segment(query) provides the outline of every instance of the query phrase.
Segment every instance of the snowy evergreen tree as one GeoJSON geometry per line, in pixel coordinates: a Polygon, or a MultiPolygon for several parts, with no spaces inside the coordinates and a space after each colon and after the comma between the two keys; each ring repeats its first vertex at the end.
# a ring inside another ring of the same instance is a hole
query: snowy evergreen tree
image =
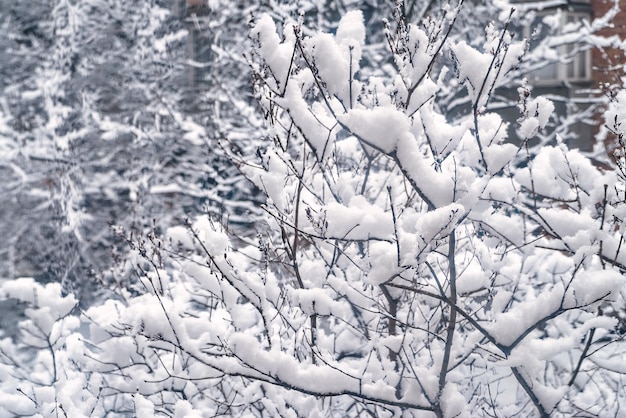
{"type": "Polygon", "coordinates": [[[1,246],[3,257],[0,276],[32,275],[42,282],[59,281],[67,292],[83,293],[81,300],[89,301],[103,284],[122,283],[130,277],[125,272],[123,251],[117,251],[124,242],[113,235],[111,224],[125,235],[142,235],[150,231],[181,223],[185,216],[208,212],[231,221],[227,214],[246,215],[247,208],[233,209],[239,196],[250,191],[220,149],[214,115],[218,94],[210,92],[216,87],[207,80],[194,83],[189,80],[188,32],[185,18],[171,13],[172,2],[73,1],[60,0],[31,7],[8,2],[3,14],[8,42],[3,69],[12,71],[3,81],[3,130],[1,159],[7,182],[1,186],[5,192],[1,208],[5,218],[14,220],[3,224],[3,234],[8,237],[1,246]]]}

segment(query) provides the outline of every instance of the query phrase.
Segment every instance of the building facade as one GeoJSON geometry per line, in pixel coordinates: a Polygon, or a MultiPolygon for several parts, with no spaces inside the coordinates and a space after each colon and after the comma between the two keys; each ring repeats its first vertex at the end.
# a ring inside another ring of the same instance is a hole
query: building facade
{"type": "MultiPolygon", "coordinates": [[[[546,48],[545,56],[553,59],[554,63],[546,65],[546,59],[539,60],[536,67],[527,77],[535,95],[548,96],[555,104],[555,115],[554,130],[569,124],[577,118],[575,129],[563,129],[562,138],[570,146],[586,151],[593,150],[596,135],[602,123],[602,107],[598,104],[621,87],[624,74],[624,50],[619,46],[626,35],[626,0],[556,0],[543,2],[512,0],[516,8],[522,13],[528,12],[528,18],[521,20],[525,23],[516,29],[531,42],[531,48],[546,48]],[[577,42],[575,37],[560,37],[562,44],[555,46],[542,42],[558,32],[576,34],[582,28],[589,27],[593,20],[605,16],[617,2],[622,10],[615,15],[612,26],[596,33],[611,40],[613,46],[601,45],[592,48],[586,41],[577,42]]],[[[185,20],[189,35],[189,84],[194,85],[209,77],[213,41],[210,20],[216,14],[209,9],[208,0],[174,0],[174,12],[185,20]]],[[[511,107],[503,111],[505,117],[512,122],[511,135],[515,135],[514,128],[518,113],[515,103],[517,99],[516,86],[511,86],[510,92],[500,92],[511,102],[511,107]]]]}

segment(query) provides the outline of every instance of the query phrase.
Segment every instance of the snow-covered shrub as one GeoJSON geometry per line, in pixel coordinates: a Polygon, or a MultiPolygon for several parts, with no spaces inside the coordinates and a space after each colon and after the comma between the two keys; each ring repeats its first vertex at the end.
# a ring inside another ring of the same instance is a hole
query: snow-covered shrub
{"type": "Polygon", "coordinates": [[[488,108],[492,92],[518,64],[527,46],[511,39],[504,26],[490,29],[482,49],[446,36],[459,11],[450,7],[438,23],[426,26],[390,23],[387,30],[395,76],[362,78],[358,69],[367,38],[361,12],[348,12],[333,33],[305,34],[299,23],[284,23],[280,34],[271,16],[260,16],[253,25],[255,88],[271,133],[264,148],[251,155],[231,155],[242,171],[266,196],[265,224],[254,243],[244,236],[236,248],[222,227],[203,217],[169,230],[165,239],[152,234],[145,240],[132,240],[139,278],[136,289],[121,289],[118,298],[68,317],[74,302],[56,287],[43,288],[27,279],[3,285],[3,292],[32,305],[23,328],[29,337],[23,350],[4,339],[1,390],[12,397],[1,404],[4,415],[25,414],[84,416],[120,415],[211,416],[570,416],[578,414],[614,416],[626,406],[622,386],[624,347],[619,331],[619,311],[624,308],[623,191],[619,174],[599,171],[580,153],[561,144],[533,148],[528,141],[545,127],[553,107],[549,101],[520,88],[520,144],[507,142],[507,123],[488,108]],[[468,94],[467,116],[450,119],[438,102],[440,90],[448,82],[468,94]],[[457,67],[448,68],[438,59],[448,53],[457,67]],[[31,294],[46,295],[45,303],[31,294]]]}

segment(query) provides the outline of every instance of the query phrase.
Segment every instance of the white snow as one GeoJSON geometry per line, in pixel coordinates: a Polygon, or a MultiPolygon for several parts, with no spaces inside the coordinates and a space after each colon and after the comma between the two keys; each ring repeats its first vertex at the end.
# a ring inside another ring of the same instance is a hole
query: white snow
{"type": "Polygon", "coordinates": [[[367,144],[385,153],[390,153],[396,149],[399,139],[408,134],[410,126],[410,122],[407,116],[402,112],[390,106],[371,109],[352,109],[345,114],[338,117],[338,120],[367,144]]]}

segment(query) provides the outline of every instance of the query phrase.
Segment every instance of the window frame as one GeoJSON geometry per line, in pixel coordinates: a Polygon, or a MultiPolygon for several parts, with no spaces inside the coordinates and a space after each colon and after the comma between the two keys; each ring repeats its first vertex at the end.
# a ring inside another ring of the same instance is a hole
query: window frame
{"type": "MultiPolygon", "coordinates": [[[[587,83],[592,81],[592,73],[591,52],[590,48],[583,48],[575,54],[571,53],[577,49],[577,43],[569,43],[554,47],[558,55],[559,60],[545,67],[555,66],[555,74],[553,78],[547,78],[543,75],[532,74],[540,71],[546,67],[539,68],[531,72],[526,76],[533,85],[540,86],[560,85],[564,83],[587,83]],[[574,74],[570,76],[570,69],[574,74]],[[582,68],[582,76],[580,69],[582,68]]],[[[535,11],[536,15],[534,20],[539,22],[544,25],[543,21],[545,17],[560,13],[560,18],[559,26],[562,28],[569,24],[590,20],[591,16],[590,12],[578,10],[552,9],[553,10],[535,11]]],[[[534,29],[530,24],[524,26],[524,35],[531,43],[534,29]]]]}

